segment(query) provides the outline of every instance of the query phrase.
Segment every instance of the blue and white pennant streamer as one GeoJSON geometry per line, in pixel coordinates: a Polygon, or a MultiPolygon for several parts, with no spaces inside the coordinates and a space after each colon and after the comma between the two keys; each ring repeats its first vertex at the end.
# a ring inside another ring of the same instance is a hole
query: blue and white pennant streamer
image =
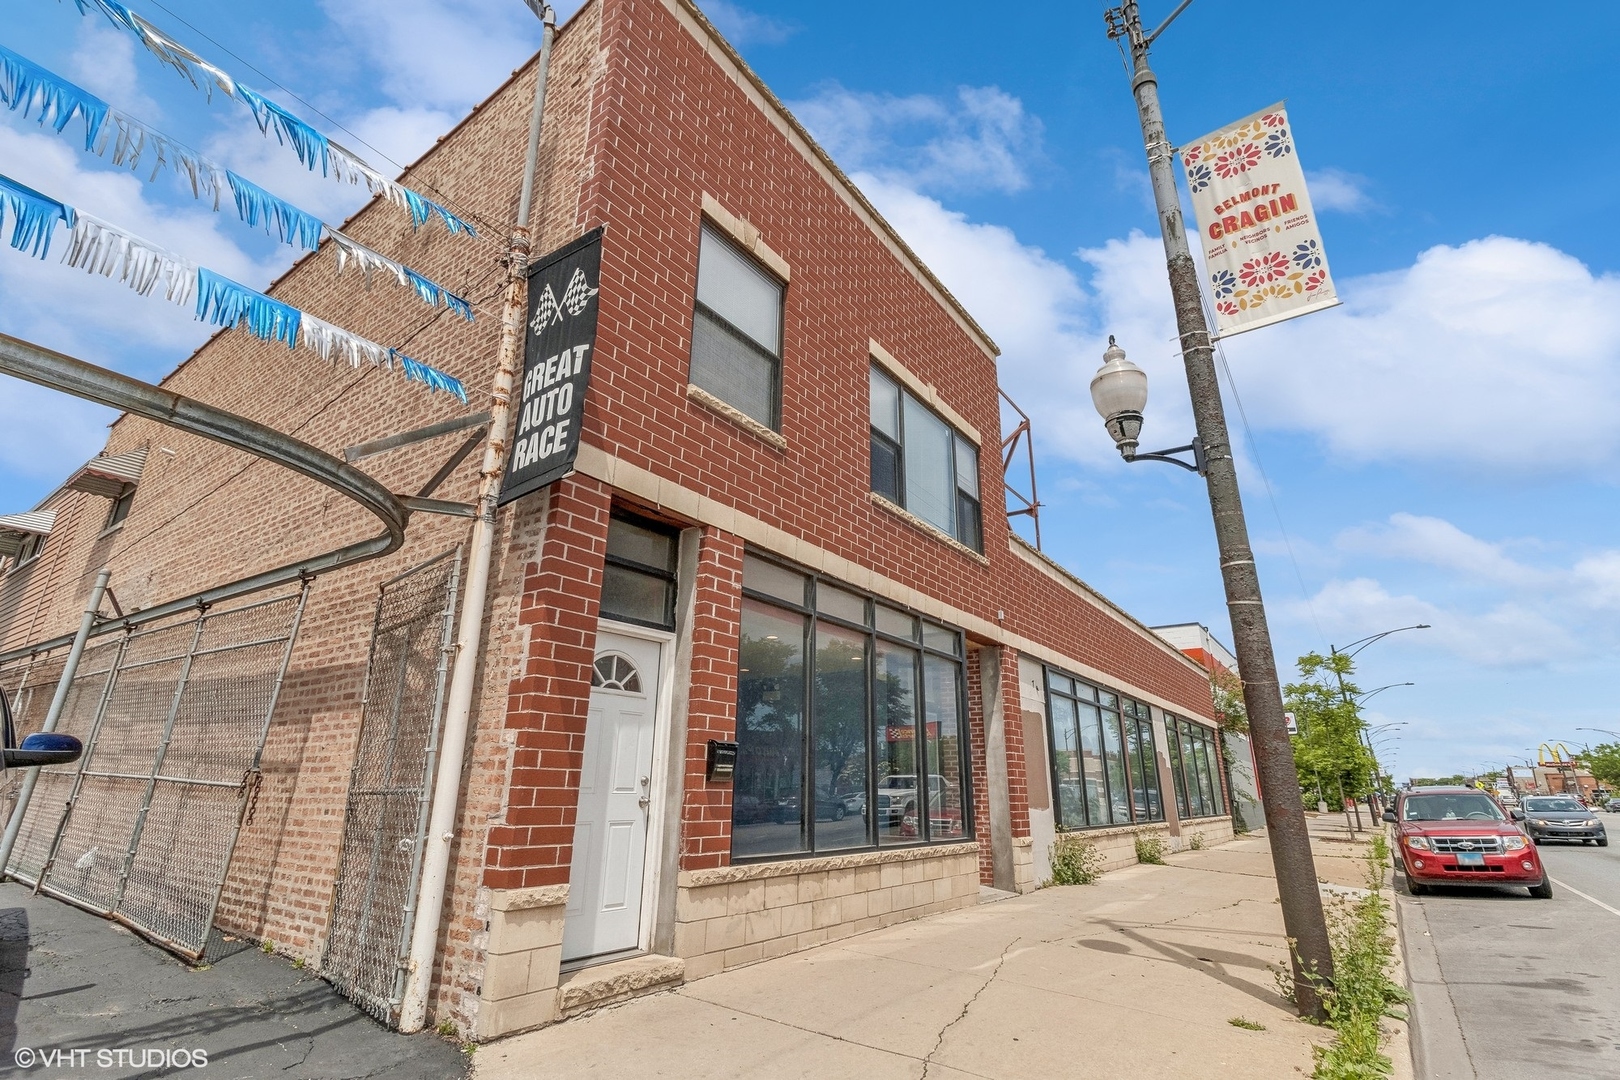
{"type": "Polygon", "coordinates": [[[26,116],[37,110],[40,122],[62,133],[76,114],[86,121],[86,150],[111,158],[115,164],[136,169],[149,150],[155,160],[149,180],[154,179],[166,164],[188,180],[195,198],[211,198],[216,211],[221,208],[221,193],[228,188],[242,219],[251,226],[262,226],[286,243],[316,249],[324,232],[338,248],[338,268],[340,273],[352,259],[362,271],[369,288],[373,271],[379,269],[414,291],[432,307],[442,303],[469,321],[473,320],[472,304],[417,272],[358,243],[340,231],[135,118],[120,111],[66,79],[0,45],[0,101],[26,116]]]}
{"type": "Polygon", "coordinates": [[[121,281],[143,296],[152,296],[163,282],[165,299],[183,305],[195,301],[196,318],[226,328],[241,325],[263,340],[283,341],[290,349],[301,343],[330,362],[340,358],[357,367],[362,361],[391,368],[396,361],[406,378],[424,383],[432,390],[444,389],[467,403],[465,387],[452,376],[394,350],[351,333],[167,251],[139,237],[0,175],[0,230],[9,214],[12,220],[11,246],[39,258],[46,257],[56,224],[63,221],[73,231],[63,261],[69,265],[121,281]]]}
{"type": "Polygon", "coordinates": [[[211,97],[214,87],[249,106],[263,134],[274,133],[280,143],[290,146],[309,169],[351,184],[364,184],[371,192],[409,210],[417,227],[436,214],[452,233],[463,231],[475,236],[473,227],[441,205],[388,178],[347,149],[334,142],[289,111],[181,45],[116,0],[74,0],[83,14],[98,9],[116,26],[133,34],[149,51],[211,97]]]}

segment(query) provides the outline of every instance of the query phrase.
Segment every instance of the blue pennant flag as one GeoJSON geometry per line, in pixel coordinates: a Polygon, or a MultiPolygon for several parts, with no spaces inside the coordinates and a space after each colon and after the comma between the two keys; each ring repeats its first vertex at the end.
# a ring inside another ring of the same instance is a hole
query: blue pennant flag
{"type": "Polygon", "coordinates": [[[58,134],[62,132],[75,114],[82,115],[86,123],[86,150],[92,149],[110,110],[107,103],[0,45],[0,99],[13,111],[20,111],[26,118],[37,104],[41,123],[50,123],[58,134]]]}
{"type": "Polygon", "coordinates": [[[233,172],[227,171],[226,176],[232,189],[240,216],[249,226],[263,225],[285,242],[290,244],[296,242],[311,250],[318,248],[324,227],[320,219],[282,200],[233,172]]]}
{"type": "Polygon", "coordinates": [[[198,270],[197,319],[223,327],[233,327],[246,320],[250,332],[264,340],[282,340],[291,350],[297,343],[301,311],[240,284],[201,266],[198,270]]]}
{"type": "Polygon", "coordinates": [[[47,255],[56,223],[60,221],[72,228],[76,216],[72,208],[4,176],[0,176],[0,229],[3,229],[6,212],[10,213],[14,222],[10,242],[11,246],[42,259],[47,255]]]}

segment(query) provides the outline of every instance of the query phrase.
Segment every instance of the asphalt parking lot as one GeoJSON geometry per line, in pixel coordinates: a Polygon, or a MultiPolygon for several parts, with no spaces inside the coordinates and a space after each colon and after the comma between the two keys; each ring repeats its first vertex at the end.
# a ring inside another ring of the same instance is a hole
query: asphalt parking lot
{"type": "Polygon", "coordinates": [[[325,982],[281,957],[266,955],[248,943],[216,942],[207,969],[193,969],[118,925],[12,883],[0,884],[0,1076],[100,1078],[199,1076],[212,1080],[283,1077],[293,1080],[357,1080],[375,1076],[411,1080],[444,1080],[465,1076],[468,1062],[455,1045],[430,1033],[406,1037],[390,1032],[348,1003],[325,982]]]}
{"type": "MultiPolygon", "coordinates": [[[[1531,899],[1523,889],[1436,887],[1420,898],[1401,895],[1403,930],[1411,953],[1411,934],[1426,935],[1444,982],[1417,985],[1421,1008],[1432,1013],[1454,1013],[1461,1040],[1440,1046],[1432,1077],[1477,1077],[1481,1080],[1540,1080],[1545,1077],[1620,1080],[1620,846],[1596,847],[1545,841],[1538,850],[1555,883],[1552,900],[1531,899]]],[[[1612,834],[1620,832],[1620,814],[1598,814],[1612,834]]],[[[1427,1036],[1444,1037],[1432,1021],[1427,1036]]],[[[1415,980],[1423,966],[1413,964],[1415,980]]]]}

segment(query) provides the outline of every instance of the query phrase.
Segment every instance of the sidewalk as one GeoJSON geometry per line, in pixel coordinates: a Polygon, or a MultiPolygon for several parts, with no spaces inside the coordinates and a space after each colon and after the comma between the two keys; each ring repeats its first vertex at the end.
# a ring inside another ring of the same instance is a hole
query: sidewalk
{"type": "MultiPolygon", "coordinates": [[[[720,975],[479,1048],[474,1058],[473,1080],[517,1080],[538,1075],[722,1078],[790,1077],[932,1078],[1115,1075],[1136,1078],[1273,1078],[1309,1076],[1313,1044],[1330,1040],[1332,1032],[1299,1022],[1276,990],[1271,968],[1287,961],[1268,844],[1252,834],[1212,850],[1171,855],[1164,866],[1139,865],[1106,874],[1097,885],[1053,888],[878,931],[720,975]],[[1246,1030],[1227,1023],[1236,1016],[1266,1025],[1263,1031],[1246,1030]]],[[[1324,832],[1317,842],[1319,876],[1328,884],[1356,888],[1365,884],[1360,844],[1331,841],[1324,832]]],[[[1411,1075],[1397,1046],[1397,1077],[1411,1075]]]]}

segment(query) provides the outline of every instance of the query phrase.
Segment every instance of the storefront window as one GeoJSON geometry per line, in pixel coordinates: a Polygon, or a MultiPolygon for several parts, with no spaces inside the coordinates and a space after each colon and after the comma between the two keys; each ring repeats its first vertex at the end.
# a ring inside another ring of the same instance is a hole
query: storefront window
{"type": "Polygon", "coordinates": [[[733,785],[733,859],[741,859],[964,839],[971,835],[960,632],[877,603],[849,589],[751,555],[745,559],[738,712],[739,758],[733,785]]]}
{"type": "Polygon", "coordinates": [[[1071,829],[1163,820],[1164,812],[1156,765],[1155,744],[1147,706],[1098,688],[1079,679],[1047,669],[1048,706],[1055,784],[1059,795],[1056,806],[1059,827],[1071,829]]]}
{"type": "Polygon", "coordinates": [[[1171,740],[1171,759],[1179,812],[1185,817],[1219,816],[1225,813],[1219,771],[1219,759],[1215,743],[1216,733],[1208,727],[1183,719],[1167,717],[1167,727],[1171,740]]]}

